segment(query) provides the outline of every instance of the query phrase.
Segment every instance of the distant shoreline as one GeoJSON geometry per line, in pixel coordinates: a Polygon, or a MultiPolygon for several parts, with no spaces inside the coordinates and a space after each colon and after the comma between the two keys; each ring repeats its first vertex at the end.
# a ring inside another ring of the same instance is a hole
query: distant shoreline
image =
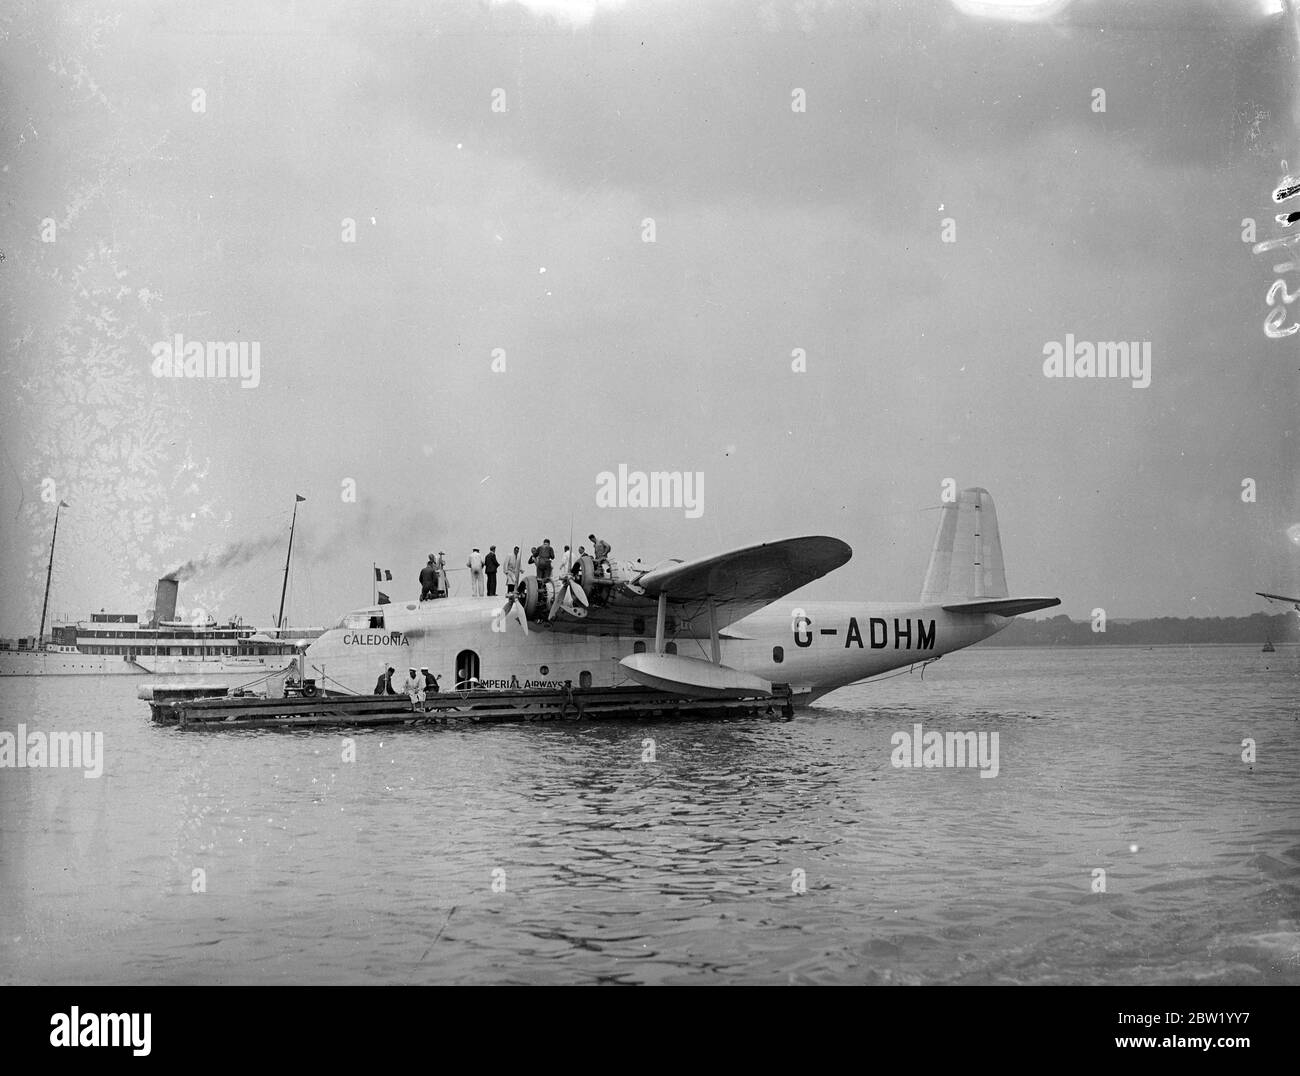
{"type": "MultiPolygon", "coordinates": [[[[971,649],[987,649],[991,648],[1013,650],[1065,649],[1080,650],[1095,648],[1144,650],[1155,649],[1220,648],[1232,647],[1262,652],[1262,644],[1249,642],[1192,642],[1152,643],[1114,642],[1084,643],[1054,642],[1001,644],[994,642],[995,637],[972,645],[971,649]]],[[[1273,640],[1275,652],[1300,649],[1300,642],[1273,640]]]]}
{"type": "Polygon", "coordinates": [[[1097,621],[1105,630],[1094,630],[1093,621],[1075,621],[1064,615],[1041,619],[1018,618],[996,635],[980,644],[985,647],[1026,648],[1050,647],[1069,648],[1101,646],[1153,647],[1215,645],[1253,646],[1260,649],[1267,640],[1276,647],[1300,645],[1300,618],[1291,613],[1269,614],[1261,613],[1246,617],[1211,617],[1134,619],[1097,621]]]}

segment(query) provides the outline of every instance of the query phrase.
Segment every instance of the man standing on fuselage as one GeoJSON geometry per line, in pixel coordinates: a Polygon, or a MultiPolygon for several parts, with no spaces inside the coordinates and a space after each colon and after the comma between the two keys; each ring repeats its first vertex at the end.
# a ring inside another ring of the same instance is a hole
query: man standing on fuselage
{"type": "Polygon", "coordinates": [[[520,547],[514,547],[514,551],[507,559],[505,569],[507,588],[507,593],[516,593],[521,573],[520,547]]]}
{"type": "Polygon", "coordinates": [[[536,575],[539,585],[550,579],[552,562],[554,558],[554,551],[550,544],[549,539],[545,539],[542,546],[538,548],[535,556],[536,570],[536,575]]]}
{"type": "Polygon", "coordinates": [[[421,586],[420,601],[427,601],[436,597],[438,586],[438,577],[435,554],[430,553],[425,567],[419,572],[419,581],[421,586]]]}

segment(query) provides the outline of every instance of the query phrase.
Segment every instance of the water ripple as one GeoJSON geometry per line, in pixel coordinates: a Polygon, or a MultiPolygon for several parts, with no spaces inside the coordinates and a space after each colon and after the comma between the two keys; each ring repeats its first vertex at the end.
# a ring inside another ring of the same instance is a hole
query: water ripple
{"type": "Polygon", "coordinates": [[[347,762],[337,732],[195,734],[153,727],[128,678],[9,679],[0,684],[0,726],[104,732],[104,777],[54,770],[0,770],[0,981],[28,983],[1300,983],[1300,805],[1292,775],[1300,768],[1299,667],[1292,659],[1262,664],[1244,647],[1158,650],[966,650],[925,675],[840,691],[792,722],[748,721],[364,730],[350,734],[357,758],[347,762]],[[895,769],[890,737],[920,724],[927,730],[998,733],[999,776],[986,780],[974,769],[895,769]],[[1240,759],[1245,738],[1258,745],[1253,765],[1240,759]]]}

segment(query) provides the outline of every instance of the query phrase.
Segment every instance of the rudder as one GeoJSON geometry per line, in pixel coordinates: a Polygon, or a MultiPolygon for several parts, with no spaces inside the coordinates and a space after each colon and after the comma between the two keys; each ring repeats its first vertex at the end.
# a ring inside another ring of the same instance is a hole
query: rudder
{"type": "Polygon", "coordinates": [[[1004,598],[1008,595],[995,507],[991,495],[983,488],[973,487],[961,491],[955,502],[941,505],[941,515],[920,599],[923,604],[942,604],[955,601],[988,598],[1004,598]]]}

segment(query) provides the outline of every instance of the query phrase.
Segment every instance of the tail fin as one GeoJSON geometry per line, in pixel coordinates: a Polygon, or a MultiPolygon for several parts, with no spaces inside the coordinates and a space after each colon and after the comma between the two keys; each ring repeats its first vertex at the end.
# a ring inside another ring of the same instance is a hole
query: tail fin
{"type": "Polygon", "coordinates": [[[983,488],[970,488],[960,491],[956,501],[941,506],[941,517],[920,599],[923,604],[941,604],[982,599],[1006,598],[1008,594],[995,507],[991,495],[983,488]]]}

